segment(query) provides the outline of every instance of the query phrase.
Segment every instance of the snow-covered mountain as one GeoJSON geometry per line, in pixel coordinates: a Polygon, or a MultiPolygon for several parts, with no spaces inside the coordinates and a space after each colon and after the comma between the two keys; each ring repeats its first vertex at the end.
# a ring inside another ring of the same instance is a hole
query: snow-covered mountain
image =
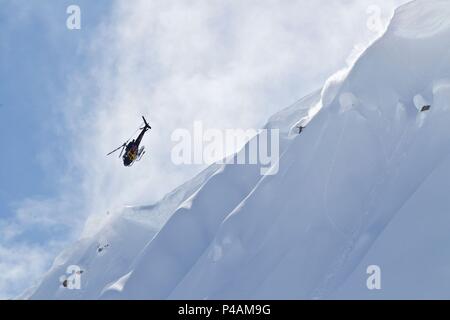
{"type": "Polygon", "coordinates": [[[450,200],[450,76],[450,0],[416,0],[397,10],[385,34],[366,50],[350,70],[330,78],[323,88],[275,115],[268,121],[267,128],[280,128],[281,136],[279,174],[262,176],[258,165],[213,165],[153,206],[124,208],[119,214],[112,214],[109,223],[93,237],[81,240],[61,254],[38,286],[29,290],[21,297],[35,299],[239,299],[450,298],[450,200]],[[69,265],[78,265],[84,270],[81,290],[69,290],[60,286],[60,279],[69,265]],[[368,265],[379,265],[382,271],[382,290],[369,291],[366,286],[368,265]],[[296,127],[300,122],[308,127],[299,136],[296,127]],[[428,112],[419,112],[425,104],[432,106],[428,112]]]}

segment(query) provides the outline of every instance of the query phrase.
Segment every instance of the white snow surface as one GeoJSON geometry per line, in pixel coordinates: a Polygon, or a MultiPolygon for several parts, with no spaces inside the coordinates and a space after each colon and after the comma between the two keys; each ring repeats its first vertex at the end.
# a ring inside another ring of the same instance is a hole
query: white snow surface
{"type": "Polygon", "coordinates": [[[126,208],[118,214],[95,236],[81,240],[61,254],[39,284],[21,298],[41,299],[352,299],[450,298],[450,196],[450,20],[450,0],[417,0],[398,8],[385,34],[368,48],[349,71],[329,80],[321,91],[314,93],[275,115],[268,121],[267,128],[280,128],[281,138],[279,173],[272,176],[261,176],[258,165],[214,165],[152,206],[126,208]],[[62,289],[58,280],[69,265],[79,265],[84,270],[81,290],[62,289]],[[382,290],[368,290],[366,268],[377,264],[382,270],[382,290]],[[416,105],[422,101],[432,104],[431,111],[420,113],[416,105]],[[297,124],[308,125],[302,134],[296,134],[297,124]],[[100,254],[96,247],[108,245],[100,254]]]}

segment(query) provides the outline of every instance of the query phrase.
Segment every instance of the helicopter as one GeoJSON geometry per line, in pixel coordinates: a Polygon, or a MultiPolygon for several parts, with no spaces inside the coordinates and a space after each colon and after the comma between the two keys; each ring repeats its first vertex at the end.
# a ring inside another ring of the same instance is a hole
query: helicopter
{"type": "Polygon", "coordinates": [[[129,167],[133,165],[136,161],[140,161],[145,152],[144,146],[140,147],[140,144],[145,134],[148,130],[152,129],[145,118],[142,116],[143,121],[144,119],[144,127],[137,129],[141,131],[139,135],[136,139],[131,139],[131,138],[121,145],[121,146],[107,154],[108,156],[120,150],[121,150],[119,157],[122,157],[124,166],[129,167]]]}

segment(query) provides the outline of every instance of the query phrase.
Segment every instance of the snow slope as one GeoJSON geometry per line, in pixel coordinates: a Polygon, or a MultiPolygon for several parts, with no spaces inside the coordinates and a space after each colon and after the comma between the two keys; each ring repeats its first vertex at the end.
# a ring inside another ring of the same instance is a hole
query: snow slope
{"type": "Polygon", "coordinates": [[[177,207],[181,203],[193,194],[219,166],[213,165],[202,172],[196,177],[168,194],[157,204],[150,206],[127,207],[117,212],[109,212],[109,221],[94,237],[82,239],[59,255],[56,259],[50,271],[44,276],[44,280],[37,286],[26,291],[20,298],[46,299],[50,298],[71,299],[94,299],[99,297],[106,284],[112,283],[124,274],[129,272],[133,261],[147,243],[151,241],[177,207]],[[69,291],[60,287],[60,276],[67,275],[66,270],[71,265],[79,266],[84,271],[83,275],[82,290],[69,291]],[[99,252],[98,248],[104,249],[99,252]]]}
{"type": "Polygon", "coordinates": [[[26,294],[24,298],[79,299],[250,299],[381,298],[450,298],[450,256],[445,247],[450,219],[446,217],[450,203],[445,193],[449,184],[450,115],[450,0],[417,0],[401,7],[397,10],[386,33],[363,54],[348,73],[330,79],[321,92],[316,92],[272,117],[266,128],[279,128],[281,132],[279,174],[261,177],[259,167],[254,165],[215,165],[169,195],[155,206],[126,209],[93,238],[83,240],[62,254],[40,284],[26,294]],[[59,287],[58,279],[69,264],[79,264],[85,271],[82,290],[67,290],[59,287]],[[371,264],[378,264],[386,274],[383,284],[389,288],[375,293],[367,291],[365,268],[371,264]],[[95,246],[105,242],[111,245],[99,255],[95,246]],[[296,124],[309,125],[301,135],[295,134],[296,124]],[[426,103],[433,107],[426,114],[417,111],[426,103]],[[420,279],[411,284],[407,281],[411,275],[420,279]]]}

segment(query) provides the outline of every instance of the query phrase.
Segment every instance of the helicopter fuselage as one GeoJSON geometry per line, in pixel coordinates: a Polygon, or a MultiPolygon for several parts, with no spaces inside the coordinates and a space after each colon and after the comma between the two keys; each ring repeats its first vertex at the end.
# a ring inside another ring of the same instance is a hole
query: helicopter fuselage
{"type": "Polygon", "coordinates": [[[136,140],[131,141],[126,145],[125,150],[123,157],[123,162],[124,166],[131,166],[133,163],[138,157],[141,152],[139,149],[140,144],[145,134],[149,129],[148,127],[144,127],[136,140]]]}
{"type": "Polygon", "coordinates": [[[144,147],[140,147],[141,142],[146,132],[152,128],[148,123],[144,117],[141,118],[144,120],[144,126],[141,130],[139,136],[131,141],[127,140],[123,145],[112,151],[108,155],[108,156],[120,150],[121,150],[119,157],[122,157],[124,166],[128,167],[132,165],[136,161],[140,160],[140,159],[145,152],[144,147]],[[122,155],[123,152],[123,156],[122,155]]]}

